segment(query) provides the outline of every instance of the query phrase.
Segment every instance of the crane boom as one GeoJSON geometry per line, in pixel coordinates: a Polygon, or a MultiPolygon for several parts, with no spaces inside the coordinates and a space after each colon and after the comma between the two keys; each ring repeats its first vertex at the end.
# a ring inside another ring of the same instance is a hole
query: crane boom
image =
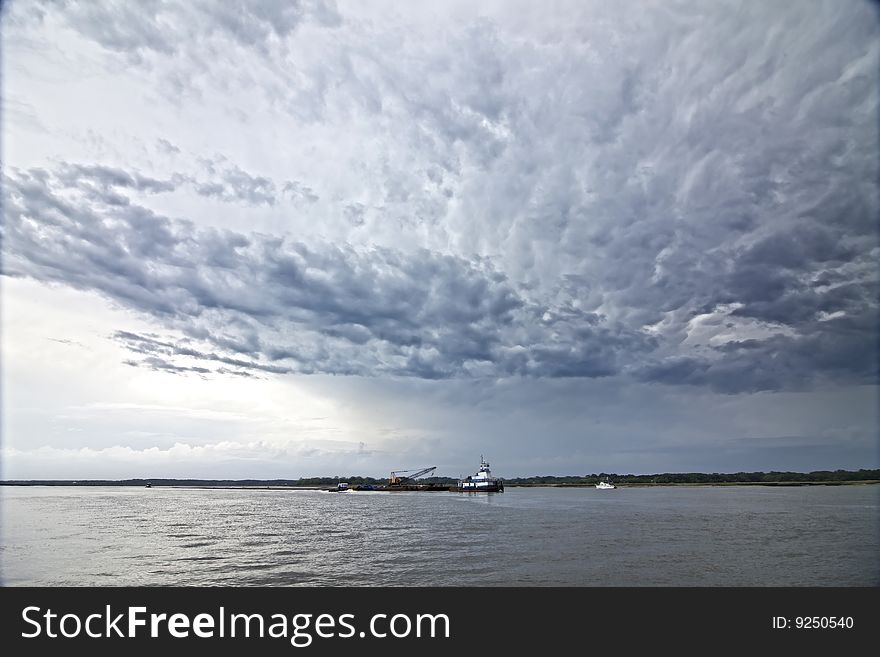
{"type": "Polygon", "coordinates": [[[410,479],[414,479],[429,473],[436,469],[436,465],[431,467],[425,468],[416,472],[408,477],[410,479]]]}
{"type": "Polygon", "coordinates": [[[389,480],[389,485],[400,485],[406,482],[429,473],[435,470],[437,466],[433,466],[419,470],[406,470],[392,471],[389,480]],[[406,476],[403,477],[404,473],[413,473],[406,476]]]}

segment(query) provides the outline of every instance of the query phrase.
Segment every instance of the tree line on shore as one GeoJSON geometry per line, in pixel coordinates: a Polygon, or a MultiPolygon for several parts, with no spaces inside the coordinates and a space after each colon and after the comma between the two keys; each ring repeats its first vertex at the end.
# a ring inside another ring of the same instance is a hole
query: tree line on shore
{"type": "MultiPolygon", "coordinates": [[[[799,472],[782,471],[721,473],[668,473],[643,475],[606,473],[566,476],[537,476],[504,478],[504,482],[509,485],[558,486],[594,485],[602,480],[609,480],[621,484],[712,484],[735,483],[750,484],[773,483],[826,483],[880,480],[880,469],[861,469],[856,471],[846,470],[799,472]]],[[[13,480],[1,481],[0,485],[74,485],[97,486],[131,485],[216,486],[232,486],[249,487],[258,486],[299,487],[334,485],[339,482],[347,482],[352,486],[380,486],[387,483],[387,479],[358,476],[336,476],[270,480],[254,479],[172,479],[166,478],[110,480],[13,480]]],[[[446,477],[419,478],[418,483],[454,484],[458,479],[446,477]]]]}
{"type": "Polygon", "coordinates": [[[609,480],[623,484],[696,484],[741,483],[831,482],[880,480],[880,469],[861,469],[857,471],[840,470],[830,471],[795,472],[785,471],[722,473],[669,473],[640,475],[628,474],[603,473],[580,476],[539,476],[505,479],[505,483],[530,485],[588,485],[597,483],[601,480],[609,480]]]}

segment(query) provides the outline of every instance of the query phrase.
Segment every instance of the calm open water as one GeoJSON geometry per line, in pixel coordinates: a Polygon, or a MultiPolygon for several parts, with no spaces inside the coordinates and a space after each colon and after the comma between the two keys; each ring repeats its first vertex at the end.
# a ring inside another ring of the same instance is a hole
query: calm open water
{"type": "Polygon", "coordinates": [[[624,488],[605,492],[594,489],[510,488],[502,494],[326,492],[301,491],[51,487],[0,487],[2,506],[2,583],[6,585],[146,585],[491,586],[496,585],[663,586],[880,586],[880,486],[775,488],[771,487],[624,488]]]}

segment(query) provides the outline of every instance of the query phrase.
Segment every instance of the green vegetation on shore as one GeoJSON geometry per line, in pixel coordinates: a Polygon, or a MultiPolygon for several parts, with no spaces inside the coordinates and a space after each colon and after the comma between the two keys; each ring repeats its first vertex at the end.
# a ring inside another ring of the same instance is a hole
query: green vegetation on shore
{"type": "Polygon", "coordinates": [[[880,469],[862,469],[857,471],[838,470],[832,471],[814,471],[809,473],[772,471],[768,472],[708,473],[670,473],[643,475],[604,473],[580,476],[537,476],[525,478],[513,478],[505,479],[505,485],[533,485],[537,486],[594,485],[601,480],[610,480],[617,484],[649,485],[654,484],[763,484],[863,482],[880,480],[880,469]]]}
{"type": "MultiPolygon", "coordinates": [[[[767,484],[774,485],[872,483],[880,481],[880,469],[861,469],[857,471],[839,470],[831,471],[793,472],[683,473],[668,473],[643,475],[604,473],[576,476],[540,476],[503,478],[507,486],[593,486],[601,480],[610,480],[617,484],[630,485],[754,485],[767,484]]],[[[110,480],[16,480],[0,481],[0,485],[111,486],[145,486],[148,482],[153,486],[305,487],[332,486],[343,480],[353,486],[371,485],[380,486],[388,482],[383,478],[350,476],[346,477],[319,477],[269,480],[255,479],[232,480],[228,479],[170,479],[166,478],[110,480]]],[[[458,480],[448,477],[419,478],[419,483],[454,484],[458,480]]]]}

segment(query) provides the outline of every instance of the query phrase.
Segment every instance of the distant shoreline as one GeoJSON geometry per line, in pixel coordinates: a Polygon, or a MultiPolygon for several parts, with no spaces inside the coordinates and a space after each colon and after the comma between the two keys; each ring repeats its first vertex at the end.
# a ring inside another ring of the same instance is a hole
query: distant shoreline
{"type": "MultiPolygon", "coordinates": [[[[699,482],[695,483],[681,482],[653,483],[625,483],[613,482],[618,488],[684,487],[718,487],[741,486],[760,486],[783,487],[806,486],[872,485],[880,484],[880,480],[829,480],[827,481],[800,481],[736,482],[699,482]]],[[[505,483],[507,488],[520,487],[539,487],[570,488],[593,487],[595,484],[529,484],[505,483]]]]}
{"type": "MultiPolygon", "coordinates": [[[[677,487],[681,488],[732,487],[771,487],[775,488],[792,487],[841,486],[874,485],[880,484],[880,480],[851,480],[853,481],[759,482],[686,483],[615,483],[615,488],[664,488],[677,487]]],[[[162,484],[152,484],[150,488],[205,490],[237,490],[268,491],[328,491],[327,486],[232,485],[162,484]]],[[[124,488],[145,488],[146,484],[124,483],[107,483],[41,482],[0,482],[0,486],[26,488],[35,487],[124,488]]],[[[595,488],[595,484],[506,484],[506,488],[595,488]]],[[[396,492],[392,489],[378,488],[374,490],[352,491],[380,493],[396,492]]]]}
{"type": "MultiPolygon", "coordinates": [[[[711,486],[795,486],[880,484],[880,470],[857,470],[815,471],[808,473],[787,472],[689,473],[670,473],[642,475],[604,473],[579,476],[540,476],[503,478],[506,487],[592,488],[601,480],[611,481],[618,487],[645,487],[668,486],[700,487],[711,486]]],[[[344,481],[355,488],[359,486],[383,488],[388,480],[353,475],[348,477],[321,477],[261,480],[257,479],[201,479],[143,478],[114,480],[104,479],[74,480],[0,480],[0,486],[46,486],[159,487],[221,489],[322,490],[344,481]]],[[[417,480],[417,484],[454,485],[458,480],[447,477],[431,477],[417,480]]]]}

